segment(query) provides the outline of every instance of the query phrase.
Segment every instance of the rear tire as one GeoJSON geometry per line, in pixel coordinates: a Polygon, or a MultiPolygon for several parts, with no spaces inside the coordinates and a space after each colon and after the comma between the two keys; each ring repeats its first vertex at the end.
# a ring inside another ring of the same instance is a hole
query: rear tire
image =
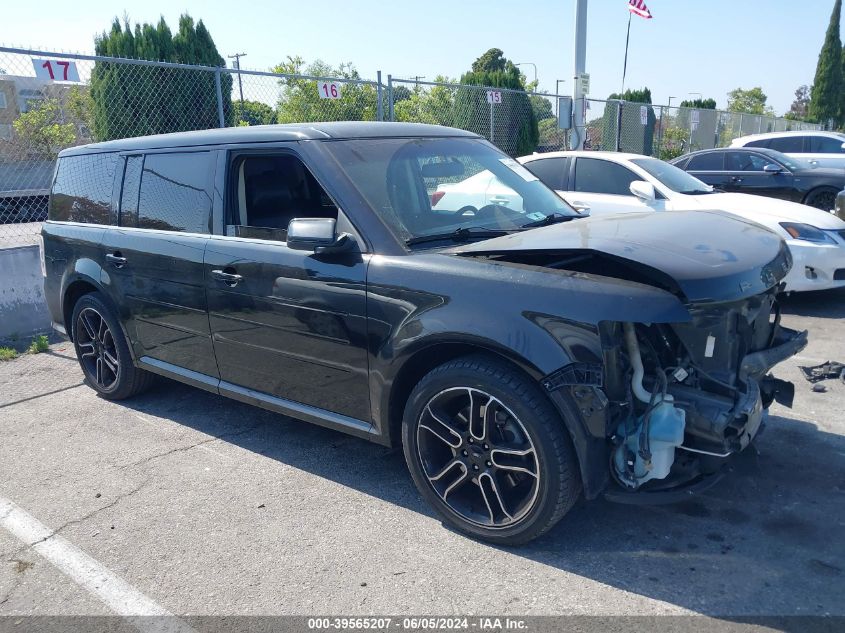
{"type": "Polygon", "coordinates": [[[839,192],[835,188],[821,187],[811,191],[804,200],[804,204],[830,213],[836,207],[836,199],[839,192]]]}
{"type": "Polygon", "coordinates": [[[87,384],[105,398],[111,400],[122,400],[138,394],[147,389],[154,381],[154,375],[134,366],[127,342],[114,311],[107,303],[98,291],[81,296],[74,307],[71,321],[72,333],[75,350],[87,384]]]}
{"type": "Polygon", "coordinates": [[[481,355],[452,360],[429,372],[413,390],[406,405],[402,427],[405,458],[418,491],[446,522],[460,532],[500,545],[517,545],[525,543],[548,531],[571,509],[581,491],[578,463],[563,420],[536,384],[505,362],[481,355]]]}

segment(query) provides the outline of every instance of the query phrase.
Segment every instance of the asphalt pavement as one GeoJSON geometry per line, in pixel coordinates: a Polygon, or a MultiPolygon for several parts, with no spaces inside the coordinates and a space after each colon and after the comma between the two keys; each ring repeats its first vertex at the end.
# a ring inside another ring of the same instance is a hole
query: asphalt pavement
{"type": "Polygon", "coordinates": [[[232,615],[496,614],[501,615],[710,615],[715,622],[737,623],[747,616],[845,615],[845,383],[826,380],[827,392],[813,392],[797,367],[829,360],[845,361],[845,291],[796,295],[784,299],[784,324],[811,331],[809,348],[777,368],[776,375],[796,383],[795,407],[773,406],[765,433],[716,487],[683,503],[653,507],[615,505],[603,500],[580,502],[551,533],[526,546],[509,550],[474,541],[444,527],[421,500],[406,470],[401,453],[164,380],[148,393],[120,404],[103,400],[84,384],[70,343],[53,344],[49,352],[0,363],[0,616],[124,614],[131,605],[181,617],[232,615]]]}

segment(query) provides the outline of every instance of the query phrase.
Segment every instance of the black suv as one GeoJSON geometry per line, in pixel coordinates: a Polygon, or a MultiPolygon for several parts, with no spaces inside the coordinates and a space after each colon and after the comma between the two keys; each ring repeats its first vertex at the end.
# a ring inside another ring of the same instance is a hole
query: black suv
{"type": "Polygon", "coordinates": [[[726,459],[752,442],[773,399],[790,400],[789,386],[767,374],[771,366],[801,350],[807,336],[780,326],[775,299],[780,281],[792,265],[781,239],[761,227],[713,211],[583,218],[523,167],[475,134],[436,126],[383,123],[330,123],[223,129],[112,141],[65,150],[59,158],[43,232],[48,302],[56,327],[72,339],[87,382],[108,400],[126,398],[142,391],[157,373],[225,396],[388,445],[401,444],[417,488],[445,520],[464,532],[499,543],[522,543],[551,528],[580,495],[667,499],[710,484],[726,459]],[[512,190],[506,205],[475,184],[493,179],[512,190]]]}

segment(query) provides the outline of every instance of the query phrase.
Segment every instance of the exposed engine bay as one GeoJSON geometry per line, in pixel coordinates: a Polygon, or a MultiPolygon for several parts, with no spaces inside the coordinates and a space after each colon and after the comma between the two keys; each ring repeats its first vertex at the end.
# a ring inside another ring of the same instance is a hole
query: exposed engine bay
{"type": "Polygon", "coordinates": [[[791,407],[794,386],[770,375],[768,369],[806,346],[806,332],[801,333],[782,327],[774,291],[736,302],[691,307],[692,320],[688,323],[664,324],[605,323],[600,326],[606,365],[604,391],[609,400],[608,435],[613,445],[610,467],[613,479],[625,490],[674,488],[718,470],[725,458],[746,448],[764,424],[767,409],[774,400],[791,407]]]}

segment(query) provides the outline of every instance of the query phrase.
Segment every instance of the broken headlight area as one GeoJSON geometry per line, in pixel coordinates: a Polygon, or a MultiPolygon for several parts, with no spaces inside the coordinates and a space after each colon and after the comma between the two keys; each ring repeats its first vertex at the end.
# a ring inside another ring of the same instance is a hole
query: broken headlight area
{"type": "Polygon", "coordinates": [[[745,449],[759,432],[770,404],[775,400],[791,407],[792,385],[771,376],[768,371],[779,362],[799,352],[807,343],[807,333],[783,328],[773,291],[740,301],[690,306],[690,322],[665,324],[623,323],[602,323],[601,332],[605,366],[604,390],[609,401],[607,434],[612,442],[610,468],[614,480],[625,490],[664,490],[686,485],[718,470],[726,458],[745,449]]]}

